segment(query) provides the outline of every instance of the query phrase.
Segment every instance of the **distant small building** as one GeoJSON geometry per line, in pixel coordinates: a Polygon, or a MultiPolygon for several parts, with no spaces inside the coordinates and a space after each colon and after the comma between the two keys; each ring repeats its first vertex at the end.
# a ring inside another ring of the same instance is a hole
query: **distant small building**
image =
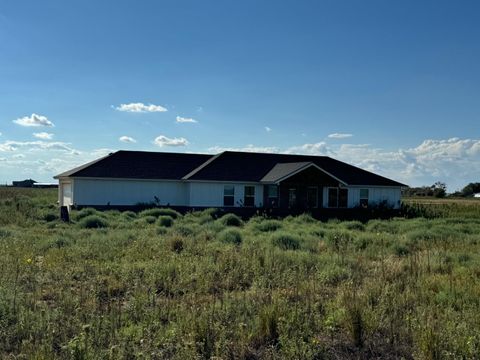
{"type": "Polygon", "coordinates": [[[475,198],[480,198],[480,193],[476,193],[472,196],[475,198]]]}
{"type": "Polygon", "coordinates": [[[29,188],[33,187],[34,184],[37,183],[35,180],[29,179],[24,179],[26,180],[18,181],[12,181],[12,186],[15,187],[29,188]]]}
{"type": "Polygon", "coordinates": [[[35,188],[58,188],[58,183],[45,183],[35,182],[32,187],[35,188]]]}

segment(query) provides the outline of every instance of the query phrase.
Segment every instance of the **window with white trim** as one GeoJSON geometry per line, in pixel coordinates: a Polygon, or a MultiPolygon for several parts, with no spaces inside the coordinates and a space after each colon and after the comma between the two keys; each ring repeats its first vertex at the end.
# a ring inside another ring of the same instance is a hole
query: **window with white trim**
{"type": "Polygon", "coordinates": [[[271,207],[275,207],[278,206],[278,186],[276,185],[268,185],[267,189],[267,193],[268,203],[271,207]]]}
{"type": "Polygon", "coordinates": [[[362,207],[368,207],[369,191],[369,189],[360,189],[360,198],[359,205],[362,207]]]}
{"type": "Polygon", "coordinates": [[[224,202],[223,200],[224,206],[234,206],[234,193],[235,187],[232,185],[225,185],[224,188],[224,202]]]}
{"type": "Polygon", "coordinates": [[[253,207],[255,204],[255,186],[245,186],[244,191],[244,206],[253,207]]]}

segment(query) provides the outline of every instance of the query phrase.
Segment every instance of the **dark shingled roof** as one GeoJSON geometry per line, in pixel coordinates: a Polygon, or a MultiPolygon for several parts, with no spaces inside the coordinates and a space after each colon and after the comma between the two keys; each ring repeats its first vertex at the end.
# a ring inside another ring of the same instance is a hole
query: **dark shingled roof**
{"type": "Polygon", "coordinates": [[[278,163],[311,162],[330,174],[349,185],[395,186],[407,186],[398,182],[372,173],[340,161],[324,156],[299,155],[283,154],[262,153],[236,152],[227,151],[218,155],[215,160],[198,171],[192,172],[189,177],[184,177],[184,179],[195,180],[238,181],[245,181],[260,182],[278,163]]]}
{"type": "Polygon", "coordinates": [[[296,162],[294,163],[283,163],[277,164],[260,180],[263,182],[276,182],[283,178],[304,168],[311,166],[314,163],[308,162],[296,162]]]}
{"type": "Polygon", "coordinates": [[[127,151],[118,151],[109,155],[63,173],[54,177],[87,177],[110,178],[151,179],[164,179],[179,180],[188,173],[202,164],[212,157],[213,155],[159,152],[127,151]]]}
{"type": "Polygon", "coordinates": [[[312,163],[348,185],[395,186],[407,186],[400,183],[361,169],[340,161],[324,156],[297,155],[264,153],[234,152],[228,151],[215,155],[159,152],[125,151],[118,151],[107,156],[55,176],[55,178],[68,177],[115,178],[144,179],[196,180],[219,181],[273,182],[312,163]]]}

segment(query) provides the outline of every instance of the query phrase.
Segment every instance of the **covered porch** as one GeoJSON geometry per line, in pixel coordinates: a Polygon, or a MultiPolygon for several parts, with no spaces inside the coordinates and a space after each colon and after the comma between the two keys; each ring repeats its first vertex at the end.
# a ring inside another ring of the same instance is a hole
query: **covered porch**
{"type": "Polygon", "coordinates": [[[325,208],[348,208],[348,190],[345,183],[326,172],[313,163],[309,162],[301,162],[299,163],[287,163],[277,164],[262,180],[264,187],[264,203],[266,208],[275,209],[291,210],[295,212],[325,208]]]}

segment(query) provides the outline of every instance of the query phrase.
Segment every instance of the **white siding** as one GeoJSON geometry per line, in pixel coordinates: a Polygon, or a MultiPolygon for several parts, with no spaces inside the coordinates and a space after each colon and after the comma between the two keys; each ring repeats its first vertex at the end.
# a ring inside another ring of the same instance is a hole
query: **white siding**
{"type": "MultiPolygon", "coordinates": [[[[239,206],[239,203],[243,203],[244,191],[244,187],[252,184],[235,184],[198,182],[189,183],[190,205],[192,207],[223,207],[224,185],[233,185],[235,189],[234,192],[234,202],[235,206],[239,206]]],[[[253,185],[255,188],[255,206],[259,207],[263,205],[263,185],[253,185]]]]}
{"type": "Polygon", "coordinates": [[[147,203],[155,201],[155,195],[159,200],[161,205],[184,206],[188,205],[187,200],[187,184],[181,182],[169,181],[158,181],[95,179],[83,179],[77,178],[75,181],[73,203],[77,205],[135,205],[139,203],[147,203]]]}
{"type": "MultiPolygon", "coordinates": [[[[381,203],[382,201],[386,201],[388,205],[394,208],[398,209],[400,205],[401,193],[400,187],[348,187],[348,207],[351,208],[359,206],[360,200],[360,189],[369,189],[369,197],[368,201],[369,205],[373,205],[381,203]]],[[[323,206],[328,208],[328,188],[325,187],[323,193],[323,206]]]]}
{"type": "MultiPolygon", "coordinates": [[[[158,181],[98,179],[86,179],[76,178],[74,179],[59,179],[59,199],[60,205],[135,205],[139,203],[147,203],[154,202],[156,196],[160,201],[160,205],[203,207],[223,207],[224,185],[233,185],[235,189],[234,206],[242,206],[244,199],[244,187],[253,184],[239,183],[200,182],[158,181]],[[68,183],[71,183],[71,195],[68,194],[68,183]]],[[[384,201],[396,209],[400,206],[401,188],[388,187],[348,187],[348,208],[359,206],[360,196],[360,189],[369,189],[369,205],[377,204],[384,201]]],[[[263,185],[255,184],[255,206],[259,207],[263,206],[263,185]]],[[[323,207],[328,207],[328,187],[323,187],[323,207]]]]}
{"type": "Polygon", "coordinates": [[[369,189],[369,196],[368,201],[369,205],[375,205],[385,201],[390,206],[394,208],[399,208],[400,205],[401,191],[400,187],[396,188],[392,187],[356,187],[352,188],[349,188],[349,207],[354,207],[359,205],[360,199],[360,189],[369,189]]]}

